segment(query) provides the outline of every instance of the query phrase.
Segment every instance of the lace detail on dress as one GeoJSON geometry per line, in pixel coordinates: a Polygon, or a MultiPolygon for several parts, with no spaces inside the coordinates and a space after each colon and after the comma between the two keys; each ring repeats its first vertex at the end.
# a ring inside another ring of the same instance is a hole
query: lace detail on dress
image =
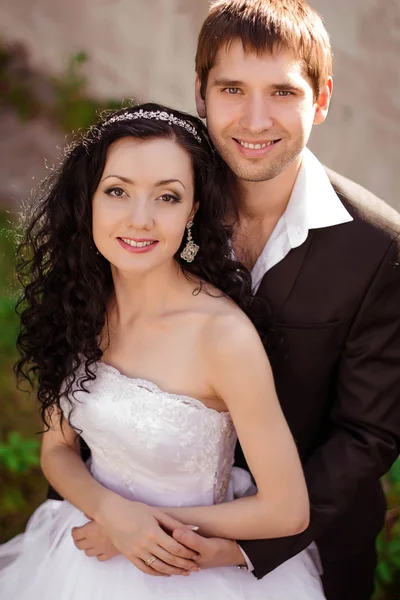
{"type": "Polygon", "coordinates": [[[218,467],[215,479],[214,496],[214,503],[216,504],[224,502],[228,488],[231,473],[234,462],[234,453],[237,437],[235,429],[226,425],[221,429],[221,441],[218,467]]]}
{"type": "Polygon", "coordinates": [[[146,380],[127,377],[113,367],[100,362],[97,366],[96,379],[88,384],[89,394],[76,390],[71,423],[82,435],[92,452],[91,473],[107,487],[114,488],[120,493],[141,501],[167,506],[210,504],[224,499],[232,463],[236,438],[232,421],[229,413],[216,411],[195,398],[163,391],[155,384],[146,380]]]}
{"type": "Polygon", "coordinates": [[[228,416],[230,418],[229,413],[217,411],[211,407],[207,407],[204,403],[199,400],[189,396],[181,394],[176,394],[164,391],[151,381],[139,378],[132,378],[121,373],[119,370],[112,366],[102,362],[98,362],[97,367],[106,371],[117,380],[116,381],[123,379],[128,383],[136,387],[142,388],[155,394],[166,395],[173,399],[186,404],[193,405],[206,410],[210,410],[219,414],[228,416]]]}

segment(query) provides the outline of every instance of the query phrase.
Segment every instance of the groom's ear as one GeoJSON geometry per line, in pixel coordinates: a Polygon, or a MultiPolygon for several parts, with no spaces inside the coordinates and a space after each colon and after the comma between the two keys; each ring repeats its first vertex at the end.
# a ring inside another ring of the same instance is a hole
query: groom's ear
{"type": "Polygon", "coordinates": [[[201,92],[201,84],[198,75],[196,75],[195,88],[195,98],[197,110],[198,114],[200,118],[206,118],[206,106],[205,101],[202,97],[201,92]]]}
{"type": "Polygon", "coordinates": [[[329,109],[333,88],[333,82],[332,77],[329,77],[326,83],[323,87],[320,93],[319,97],[315,103],[315,112],[313,124],[316,125],[323,123],[327,117],[329,109]]]}

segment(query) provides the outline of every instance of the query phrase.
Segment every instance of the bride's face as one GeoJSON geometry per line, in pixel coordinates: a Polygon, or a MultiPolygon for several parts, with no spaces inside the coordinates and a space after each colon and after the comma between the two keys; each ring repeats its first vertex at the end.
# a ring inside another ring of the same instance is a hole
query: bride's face
{"type": "Polygon", "coordinates": [[[147,272],[171,261],[181,244],[187,222],[194,216],[194,191],[191,159],[188,153],[176,143],[167,139],[140,140],[127,136],[115,142],[109,147],[103,173],[93,198],[93,238],[98,251],[117,269],[128,274],[138,274],[147,272]]]}

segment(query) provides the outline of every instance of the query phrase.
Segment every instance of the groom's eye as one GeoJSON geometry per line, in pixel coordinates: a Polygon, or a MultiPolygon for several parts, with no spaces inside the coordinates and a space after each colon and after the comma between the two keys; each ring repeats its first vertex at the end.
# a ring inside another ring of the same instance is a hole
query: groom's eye
{"type": "Polygon", "coordinates": [[[292,91],[288,90],[279,90],[275,92],[278,97],[287,97],[293,95],[294,95],[292,91]]]}
{"type": "Polygon", "coordinates": [[[227,87],[229,88],[224,88],[223,92],[224,91],[226,92],[230,95],[234,95],[238,93],[240,91],[239,88],[235,87],[227,87]]]}

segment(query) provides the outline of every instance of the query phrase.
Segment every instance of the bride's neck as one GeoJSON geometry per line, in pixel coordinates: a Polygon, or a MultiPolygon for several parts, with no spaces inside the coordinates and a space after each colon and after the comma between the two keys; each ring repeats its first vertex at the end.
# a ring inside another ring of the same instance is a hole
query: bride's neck
{"type": "Polygon", "coordinates": [[[135,274],[128,273],[112,268],[112,272],[114,284],[114,294],[109,309],[113,316],[121,326],[133,320],[141,317],[146,318],[156,317],[167,311],[169,306],[173,307],[182,293],[182,284],[186,281],[178,264],[174,261],[170,264],[164,265],[147,273],[135,274]]]}

